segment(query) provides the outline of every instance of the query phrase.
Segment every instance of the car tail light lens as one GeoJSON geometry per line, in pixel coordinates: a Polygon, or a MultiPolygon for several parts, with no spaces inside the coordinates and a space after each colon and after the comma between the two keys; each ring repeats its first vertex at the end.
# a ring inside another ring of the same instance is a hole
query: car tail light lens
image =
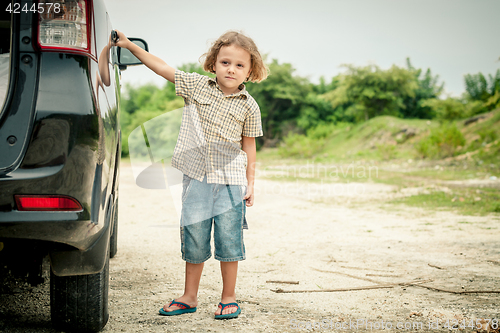
{"type": "Polygon", "coordinates": [[[71,51],[71,50],[89,53],[90,49],[90,30],[91,26],[90,13],[90,4],[85,0],[40,0],[38,10],[39,14],[38,37],[38,41],[40,48],[44,50],[71,51]]]}
{"type": "Polygon", "coordinates": [[[53,196],[31,195],[15,195],[15,199],[17,204],[18,211],[79,211],[83,210],[81,205],[76,199],[66,196],[53,196]]]}

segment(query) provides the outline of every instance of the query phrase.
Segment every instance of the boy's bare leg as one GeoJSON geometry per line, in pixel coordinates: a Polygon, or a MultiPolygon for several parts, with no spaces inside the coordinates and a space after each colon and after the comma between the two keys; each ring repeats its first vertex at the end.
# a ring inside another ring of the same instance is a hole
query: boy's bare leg
{"type": "MultiPolygon", "coordinates": [[[[186,262],[185,275],[185,292],[181,297],[176,299],[177,302],[181,302],[187,304],[192,307],[196,307],[198,302],[197,301],[197,295],[201,276],[204,265],[204,263],[197,264],[193,264],[186,262]]],[[[175,304],[169,307],[169,303],[163,306],[163,309],[168,312],[180,309],[175,304]]]]}
{"type": "MultiPolygon", "coordinates": [[[[235,294],[235,290],[237,275],[238,265],[238,261],[228,262],[224,262],[220,262],[221,271],[223,282],[223,289],[222,293],[221,302],[225,304],[235,302],[236,300],[235,294]]],[[[221,314],[228,314],[236,312],[237,308],[235,307],[227,307],[221,314]]],[[[220,308],[218,308],[214,315],[220,315],[220,308]]]]}

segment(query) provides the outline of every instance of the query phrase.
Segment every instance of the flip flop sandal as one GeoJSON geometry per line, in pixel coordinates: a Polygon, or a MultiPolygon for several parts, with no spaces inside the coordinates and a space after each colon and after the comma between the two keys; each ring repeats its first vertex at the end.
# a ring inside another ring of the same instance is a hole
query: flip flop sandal
{"type": "Polygon", "coordinates": [[[174,305],[180,308],[179,309],[172,311],[165,311],[162,307],[159,311],[160,316],[161,315],[170,316],[178,315],[186,313],[192,313],[196,311],[198,309],[195,307],[191,307],[187,304],[173,300],[169,303],[169,307],[173,305],[174,305]]]}
{"type": "Polygon", "coordinates": [[[241,313],[241,309],[237,303],[231,303],[223,304],[221,301],[218,306],[220,309],[221,307],[221,314],[225,308],[231,306],[235,306],[237,307],[237,311],[233,313],[227,314],[215,315],[215,319],[226,319],[237,318],[240,313],[241,313]]]}

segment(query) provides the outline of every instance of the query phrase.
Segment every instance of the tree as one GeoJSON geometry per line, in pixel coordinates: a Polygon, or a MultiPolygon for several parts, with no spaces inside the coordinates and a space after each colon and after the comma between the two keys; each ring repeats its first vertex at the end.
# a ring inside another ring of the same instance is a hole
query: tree
{"type": "Polygon", "coordinates": [[[364,67],[356,67],[352,65],[343,65],[347,68],[347,72],[341,75],[338,88],[324,95],[332,104],[334,108],[344,105],[351,104],[345,111],[347,115],[351,115],[357,120],[367,120],[376,116],[383,115],[403,116],[402,112],[406,107],[404,101],[406,98],[415,96],[415,91],[418,87],[414,73],[394,65],[389,70],[381,70],[377,65],[371,65],[364,67]]]}
{"type": "Polygon", "coordinates": [[[300,109],[299,114],[296,120],[297,121],[297,125],[301,130],[305,132],[310,129],[324,123],[336,123],[338,120],[334,109],[329,101],[320,95],[319,95],[314,92],[310,92],[302,102],[300,109]]]}
{"type": "Polygon", "coordinates": [[[427,105],[423,104],[424,101],[437,98],[441,95],[445,84],[438,85],[439,75],[433,76],[429,67],[423,75],[422,69],[417,69],[412,66],[409,58],[406,59],[407,64],[407,68],[415,77],[418,86],[415,90],[415,95],[406,97],[404,101],[406,108],[402,110],[404,118],[411,118],[430,119],[434,117],[433,109],[427,105]]]}
{"type": "Polygon", "coordinates": [[[439,119],[444,120],[450,120],[463,118],[467,115],[466,111],[465,106],[460,100],[450,97],[444,100],[438,99],[429,99],[421,102],[422,107],[427,107],[431,109],[433,114],[439,119]]]}
{"type": "Polygon", "coordinates": [[[488,76],[489,80],[480,72],[476,74],[466,74],[464,78],[466,89],[468,99],[474,101],[479,101],[483,102],[485,107],[490,110],[496,107],[500,106],[500,70],[499,68],[493,77],[490,73],[488,76]]]}
{"type": "Polygon", "coordinates": [[[269,65],[270,73],[269,77],[265,80],[259,83],[247,83],[246,85],[249,92],[255,99],[260,107],[262,119],[264,136],[258,139],[259,145],[270,146],[274,146],[283,135],[288,131],[296,127],[296,118],[300,115],[300,111],[304,105],[304,101],[308,94],[313,90],[307,79],[292,75],[295,69],[289,63],[279,64],[275,58],[269,65]]]}
{"type": "Polygon", "coordinates": [[[129,114],[133,114],[145,104],[149,103],[152,97],[159,89],[156,85],[152,84],[148,84],[135,88],[129,84],[125,84],[125,90],[126,92],[125,97],[122,101],[120,107],[121,111],[129,114]]]}

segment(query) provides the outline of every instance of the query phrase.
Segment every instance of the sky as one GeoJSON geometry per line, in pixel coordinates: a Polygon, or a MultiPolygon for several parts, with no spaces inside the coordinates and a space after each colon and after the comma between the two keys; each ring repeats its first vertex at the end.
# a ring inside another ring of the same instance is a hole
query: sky
{"type": "MultiPolygon", "coordinates": [[[[353,64],[360,67],[375,64],[386,70],[392,65],[405,66],[407,56],[415,68],[430,69],[434,75],[439,75],[440,81],[445,83],[445,94],[458,97],[465,91],[464,74],[494,74],[500,67],[500,0],[492,0],[277,0],[228,1],[214,0],[104,0],[114,28],[123,32],[129,37],[140,37],[147,41],[151,53],[161,58],[174,68],[190,62],[198,62],[200,56],[207,51],[211,43],[227,30],[239,30],[250,36],[256,43],[261,53],[282,63],[291,63],[296,70],[295,74],[308,78],[316,84],[322,75],[328,81],[333,77],[345,71],[341,64],[353,64]]],[[[122,74],[122,84],[140,85],[150,83],[162,86],[166,81],[144,66],[128,67],[122,74]]]]}

